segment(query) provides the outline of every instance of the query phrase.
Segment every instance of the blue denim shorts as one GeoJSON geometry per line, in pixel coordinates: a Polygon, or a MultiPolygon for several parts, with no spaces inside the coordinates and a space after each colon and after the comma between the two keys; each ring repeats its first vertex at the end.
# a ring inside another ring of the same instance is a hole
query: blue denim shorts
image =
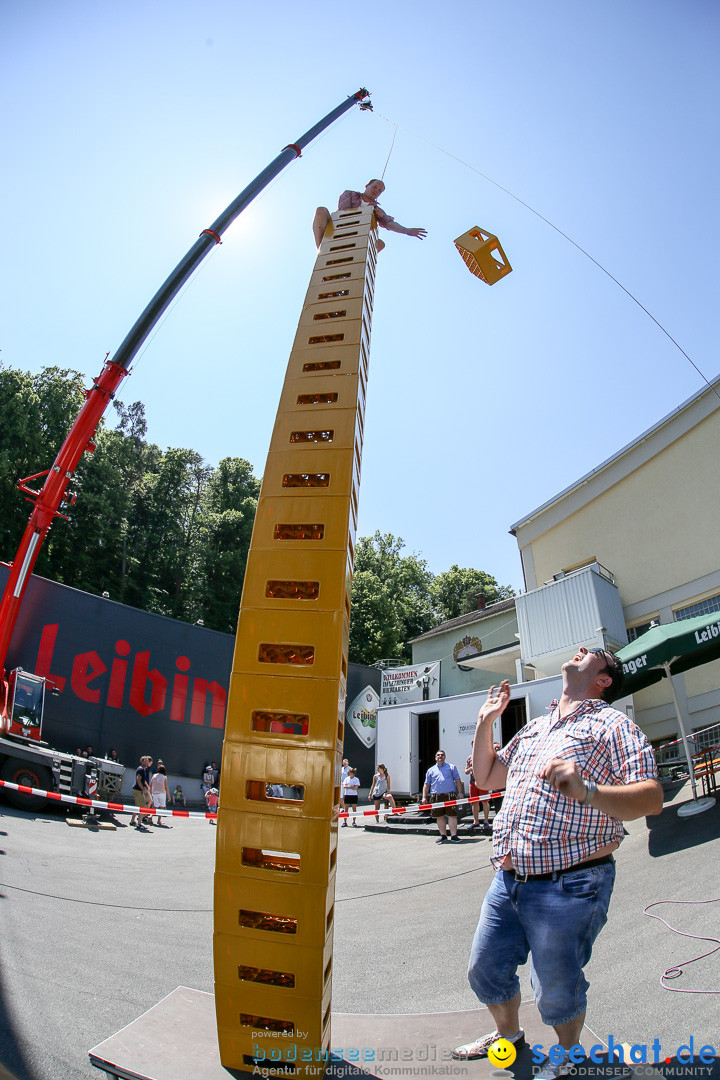
{"type": "Polygon", "coordinates": [[[520,990],[517,968],[531,958],[531,984],[542,1020],[547,1025],[556,1026],[577,1019],[586,1009],[588,983],[582,970],[590,958],[595,939],[605,923],[615,878],[615,863],[611,863],[558,875],[554,880],[520,882],[504,870],[496,873],[484,901],[469,960],[468,979],[479,1000],[486,1005],[501,1004],[512,1000],[520,990]]]}

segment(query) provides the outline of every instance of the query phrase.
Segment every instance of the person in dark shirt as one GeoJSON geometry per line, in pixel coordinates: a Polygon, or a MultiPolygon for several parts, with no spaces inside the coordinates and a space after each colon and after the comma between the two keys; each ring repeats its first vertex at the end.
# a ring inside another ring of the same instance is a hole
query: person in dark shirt
{"type": "MultiPolygon", "coordinates": [[[[150,758],[143,756],[140,760],[139,764],[136,770],[135,783],[132,790],[136,808],[146,807],[151,803],[151,797],[148,776],[150,758]]],[[[137,812],[132,815],[130,822],[131,826],[141,827],[142,823],[140,819],[141,815],[137,812]]]]}

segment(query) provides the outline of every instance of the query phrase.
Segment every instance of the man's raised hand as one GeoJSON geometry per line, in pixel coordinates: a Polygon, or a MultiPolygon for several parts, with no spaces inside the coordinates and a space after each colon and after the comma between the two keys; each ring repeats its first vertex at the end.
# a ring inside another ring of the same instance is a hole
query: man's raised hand
{"type": "Polygon", "coordinates": [[[501,715],[509,702],[511,694],[509,680],[503,680],[498,688],[492,686],[488,692],[488,696],[485,702],[480,708],[478,716],[478,721],[482,724],[492,724],[497,717],[501,715]]]}

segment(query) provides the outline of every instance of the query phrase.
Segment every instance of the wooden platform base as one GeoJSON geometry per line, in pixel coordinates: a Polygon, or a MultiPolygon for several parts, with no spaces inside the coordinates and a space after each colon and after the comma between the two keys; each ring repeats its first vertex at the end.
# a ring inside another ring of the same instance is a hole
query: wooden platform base
{"type": "MultiPolygon", "coordinates": [[[[496,1069],[487,1059],[465,1062],[450,1059],[454,1046],[468,1042],[494,1028],[486,1009],[449,1013],[413,1014],[332,1014],[332,1050],[339,1058],[330,1062],[324,1076],[329,1080],[348,1080],[388,1076],[442,1076],[466,1077],[470,1080],[530,1080],[539,1069],[530,1049],[538,1043],[547,1049],[554,1041],[554,1033],[542,1024],[534,1005],[522,1005],[521,1022],[526,1034],[526,1044],[509,1070],[496,1069]]],[[[110,1077],[125,1080],[223,1080],[251,1076],[252,1072],[229,1070],[220,1064],[213,994],[180,987],[121,1031],[88,1051],[91,1063],[110,1077]]],[[[588,1060],[575,1067],[570,1080],[617,1080],[624,1076],[633,1076],[633,1070],[606,1060],[596,1064],[588,1060]]],[[[640,1065],[633,1080],[663,1080],[663,1076],[650,1065],[640,1065]]],[[[580,1042],[588,1050],[598,1042],[595,1036],[585,1028],[580,1042]]],[[[268,1074],[276,1076],[269,1061],[268,1074]]],[[[261,1075],[263,1070],[258,1066],[254,1075],[261,1075]]]]}

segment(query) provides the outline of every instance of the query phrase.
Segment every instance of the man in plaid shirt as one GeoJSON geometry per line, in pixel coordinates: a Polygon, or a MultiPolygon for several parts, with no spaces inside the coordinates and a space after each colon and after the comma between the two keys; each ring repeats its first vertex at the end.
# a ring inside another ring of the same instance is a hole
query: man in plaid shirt
{"type": "MultiPolygon", "coordinates": [[[[344,191],[339,197],[338,206],[339,211],[358,209],[363,203],[373,205],[378,225],[388,230],[422,239],[427,235],[426,230],[420,227],[407,228],[399,224],[379,207],[377,200],[384,191],[385,186],[382,180],[373,179],[366,186],[364,192],[349,190],[344,191]]],[[[326,207],[317,207],[313,222],[313,232],[318,249],[321,244],[331,217],[330,212],[326,207]]],[[[377,245],[378,253],[386,246],[382,240],[378,240],[377,245]]]]}
{"type": "MultiPolygon", "coordinates": [[[[491,791],[506,788],[502,809],[494,821],[492,862],[497,872],[484,901],[471,952],[468,975],[473,990],[492,1015],[498,1030],[453,1050],[454,1059],[480,1059],[498,1037],[520,1046],[525,1042],[519,1023],[520,994],[517,967],[531,957],[531,984],[542,1020],[555,1029],[558,1043],[567,1050],[578,1042],[585,1018],[588,983],[583,973],[595,939],[605,922],[615,876],[613,852],[624,836],[622,821],[660,813],[664,800],[652,751],[646,737],[629,718],[608,705],[622,692],[622,667],[607,650],[578,648],[573,659],[563,665],[563,691],[559,702],[551,703],[549,715],[529,722],[502,750],[493,750],[492,727],[511,699],[509,682],[491,688],[479,713],[473,749],[473,768],[477,784],[491,791]]],[[[566,1055],[565,1062],[547,1064],[534,1080],[551,1080],[566,1075],[573,1066],[566,1055]]]]}

